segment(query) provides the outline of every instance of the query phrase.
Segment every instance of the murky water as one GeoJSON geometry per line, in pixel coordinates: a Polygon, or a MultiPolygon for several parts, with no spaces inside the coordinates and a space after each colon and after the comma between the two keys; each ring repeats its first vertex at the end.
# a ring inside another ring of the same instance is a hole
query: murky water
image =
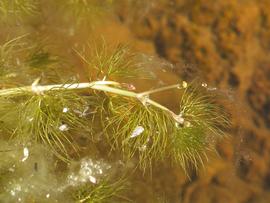
{"type": "MultiPolygon", "coordinates": [[[[144,91],[159,87],[183,82],[179,77],[179,71],[170,63],[155,56],[153,43],[136,38],[130,30],[130,21],[137,17],[139,10],[130,13],[130,17],[126,24],[121,22],[121,18],[115,14],[123,12],[127,17],[125,6],[113,7],[111,1],[98,2],[93,0],[95,6],[88,9],[87,1],[28,1],[37,6],[27,10],[4,15],[0,13],[0,44],[19,36],[23,38],[11,50],[12,57],[9,63],[4,62],[11,71],[10,76],[6,82],[1,82],[0,88],[33,85],[33,81],[38,81],[42,84],[66,82],[84,82],[94,79],[102,80],[104,78],[94,78],[88,68],[88,63],[79,55],[90,56],[95,48],[101,46],[104,41],[112,47],[122,43],[129,44],[134,52],[144,52],[138,55],[144,69],[151,75],[153,79],[120,79],[121,83],[126,87],[138,92],[144,91]],[[31,62],[36,69],[31,72],[23,72],[24,68],[21,68],[29,55],[40,57],[31,62]],[[61,76],[60,81],[54,74],[54,69],[58,69],[57,76],[61,76]],[[41,69],[49,64],[51,69],[41,69]],[[48,64],[39,63],[44,61],[48,64]]],[[[75,202],[73,194],[77,188],[87,183],[95,185],[101,182],[108,176],[113,177],[115,182],[124,176],[127,181],[127,187],[116,202],[160,203],[167,202],[182,202],[182,194],[189,192],[182,190],[182,185],[189,185],[191,179],[195,179],[199,176],[207,178],[204,172],[199,171],[197,176],[195,171],[190,170],[190,178],[185,174],[180,166],[172,165],[169,160],[159,163],[153,163],[152,168],[144,171],[136,168],[138,160],[133,158],[124,164],[119,153],[111,152],[108,146],[103,143],[104,136],[101,131],[90,137],[85,130],[72,131],[73,140],[78,146],[79,150],[70,147],[68,153],[73,160],[69,163],[59,160],[53,153],[38,142],[21,139],[7,139],[4,128],[0,128],[0,135],[4,138],[0,140],[0,202],[75,202]]],[[[159,102],[175,112],[179,112],[179,100],[181,93],[177,90],[154,94],[151,98],[159,102]]],[[[95,109],[86,105],[79,108],[70,105],[59,108],[59,113],[66,115],[72,112],[79,118],[87,118],[92,115],[95,109]]],[[[211,173],[211,167],[224,167],[223,163],[214,154],[209,156],[211,164],[204,171],[211,173]]],[[[141,8],[141,18],[154,6],[153,1],[145,5],[142,0],[135,8],[141,8]]],[[[57,129],[64,133],[72,130],[72,126],[60,122],[57,129]]],[[[139,136],[144,130],[143,126],[136,126],[132,132],[132,138],[139,136]]],[[[215,88],[210,86],[203,81],[202,86],[206,88],[215,88]]],[[[4,58],[5,49],[1,49],[0,57],[4,58]]],[[[30,126],[34,119],[31,117],[27,118],[30,126]]],[[[82,94],[88,94],[87,90],[82,94]]],[[[17,9],[13,7],[8,10],[17,9]]]]}

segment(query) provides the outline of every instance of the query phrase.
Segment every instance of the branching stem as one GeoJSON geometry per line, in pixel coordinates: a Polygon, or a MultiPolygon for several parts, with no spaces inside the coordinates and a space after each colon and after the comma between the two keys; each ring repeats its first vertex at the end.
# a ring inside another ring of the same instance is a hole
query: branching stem
{"type": "Polygon", "coordinates": [[[69,90],[90,89],[97,90],[111,93],[124,96],[136,98],[141,102],[146,105],[152,105],[162,110],[167,112],[172,115],[174,119],[177,115],[172,111],[166,107],[153,100],[149,98],[149,94],[175,88],[180,88],[179,84],[172,85],[140,93],[136,93],[131,91],[125,90],[118,88],[119,84],[118,82],[110,81],[96,81],[88,83],[61,84],[47,85],[38,85],[36,81],[30,86],[28,86],[13,88],[4,89],[0,90],[0,97],[3,96],[8,96],[24,94],[25,92],[38,94],[42,94],[47,91],[58,91],[69,90]]]}
{"type": "Polygon", "coordinates": [[[181,87],[181,85],[179,84],[175,84],[173,85],[167,86],[151,90],[140,93],[140,95],[148,95],[159,92],[171,89],[175,89],[176,88],[180,89],[181,87]]]}

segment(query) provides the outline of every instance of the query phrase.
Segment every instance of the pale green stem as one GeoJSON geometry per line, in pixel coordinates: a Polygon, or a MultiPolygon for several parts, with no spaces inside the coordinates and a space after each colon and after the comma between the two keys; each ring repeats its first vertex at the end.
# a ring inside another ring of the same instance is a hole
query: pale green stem
{"type": "Polygon", "coordinates": [[[31,86],[27,86],[15,88],[11,88],[5,89],[0,90],[0,96],[8,96],[24,94],[26,92],[38,94],[42,94],[47,91],[58,91],[69,90],[90,89],[97,90],[112,93],[119,95],[136,98],[142,102],[143,103],[152,105],[171,114],[174,119],[176,115],[176,114],[166,107],[151,99],[147,97],[150,94],[156,92],[167,90],[167,89],[178,88],[179,86],[178,84],[160,88],[155,90],[148,91],[140,93],[136,93],[131,91],[125,90],[115,87],[108,86],[110,85],[119,86],[119,83],[112,81],[93,81],[95,82],[85,83],[64,84],[44,85],[37,85],[35,81],[31,86]]]}
{"type": "Polygon", "coordinates": [[[171,89],[179,88],[178,89],[182,88],[181,87],[181,85],[179,84],[174,84],[176,85],[172,85],[159,88],[147,91],[140,93],[140,95],[148,95],[159,92],[171,89]]]}
{"type": "Polygon", "coordinates": [[[87,83],[83,83],[65,84],[43,85],[38,85],[34,83],[30,86],[27,86],[15,88],[11,88],[0,90],[0,96],[7,96],[24,94],[26,92],[31,92],[39,94],[39,93],[42,94],[42,93],[47,91],[51,91],[56,90],[54,91],[65,90],[83,89],[87,89],[89,88],[93,89],[102,90],[102,87],[99,86],[110,85],[119,85],[119,83],[112,81],[94,81],[96,82],[87,83]]]}

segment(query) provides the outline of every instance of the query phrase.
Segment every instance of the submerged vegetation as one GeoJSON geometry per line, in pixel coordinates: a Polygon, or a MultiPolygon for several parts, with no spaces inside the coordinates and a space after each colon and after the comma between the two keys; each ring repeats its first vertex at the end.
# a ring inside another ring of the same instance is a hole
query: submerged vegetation
{"type": "Polygon", "coordinates": [[[119,202],[122,197],[118,194],[122,192],[124,188],[124,184],[123,180],[117,181],[113,183],[109,183],[108,181],[104,180],[95,186],[91,185],[87,185],[83,186],[78,190],[75,193],[74,198],[77,202],[84,203],[91,203],[110,202],[119,202]]]}
{"type": "MultiPolygon", "coordinates": [[[[176,83],[150,89],[137,90],[139,85],[153,80],[154,71],[146,69],[144,58],[124,45],[109,46],[103,39],[101,43],[86,43],[79,46],[75,45],[63,53],[60,48],[52,51],[47,47],[38,43],[39,34],[31,33],[16,36],[12,39],[6,36],[0,45],[0,186],[0,200],[7,201],[76,202],[129,202],[124,193],[120,194],[125,187],[125,178],[116,173],[120,163],[122,172],[138,170],[146,174],[153,169],[153,163],[176,164],[181,166],[187,175],[192,168],[198,170],[207,159],[207,151],[214,151],[216,141],[224,136],[230,124],[229,115],[223,107],[222,98],[215,89],[197,81],[184,81],[180,77],[176,83]],[[161,94],[167,91],[174,91],[178,98],[175,102],[179,108],[171,109],[165,104],[154,98],[154,94],[161,94]],[[58,196],[57,193],[67,194],[72,191],[72,196],[58,196]],[[29,192],[31,187],[40,188],[29,192]],[[79,162],[77,168],[71,165],[79,162]],[[50,183],[44,184],[47,177],[50,183]],[[91,159],[101,160],[95,162],[91,159]],[[75,68],[75,64],[81,66],[75,68]]],[[[89,16],[101,12],[106,8],[115,5],[117,1],[71,1],[61,1],[63,18],[69,19],[68,13],[91,21],[89,16]]],[[[14,22],[23,21],[23,16],[42,15],[42,1],[14,1],[0,1],[0,12],[3,17],[12,16],[14,22]]],[[[79,30],[80,22],[72,22],[79,30]]]]}
{"type": "Polygon", "coordinates": [[[19,21],[28,16],[32,16],[38,13],[38,2],[40,1],[34,0],[16,0],[12,1],[8,0],[1,0],[0,3],[0,10],[1,20],[5,22],[10,23],[9,21],[12,20],[19,21]]]}

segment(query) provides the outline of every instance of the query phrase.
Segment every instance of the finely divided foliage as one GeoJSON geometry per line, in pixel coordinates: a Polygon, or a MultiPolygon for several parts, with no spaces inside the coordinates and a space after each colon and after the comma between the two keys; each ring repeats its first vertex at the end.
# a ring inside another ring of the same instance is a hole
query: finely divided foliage
{"type": "Polygon", "coordinates": [[[119,197],[122,197],[118,194],[120,193],[125,189],[124,179],[119,180],[112,183],[107,180],[103,180],[103,181],[96,185],[85,185],[76,191],[74,198],[79,203],[90,203],[111,202],[119,202],[119,197]]]}
{"type": "Polygon", "coordinates": [[[62,73],[65,72],[65,75],[69,75],[70,70],[64,69],[64,64],[62,61],[61,57],[55,55],[49,52],[44,44],[45,42],[34,43],[28,38],[30,38],[28,34],[26,34],[7,41],[0,45],[0,85],[10,85],[15,86],[29,84],[29,82],[33,82],[38,76],[44,82],[63,82],[63,80],[67,80],[62,73]]]}
{"type": "Polygon", "coordinates": [[[71,147],[76,151],[76,144],[71,135],[80,129],[80,132],[85,131],[89,133],[91,132],[91,125],[88,125],[85,118],[82,118],[79,113],[83,112],[84,108],[92,104],[87,100],[90,100],[90,96],[87,97],[83,97],[73,93],[64,91],[59,91],[57,92],[47,92],[46,94],[36,95],[27,94],[23,96],[0,99],[2,104],[0,109],[1,117],[0,117],[2,124],[7,130],[12,138],[21,140],[22,143],[35,142],[40,142],[47,146],[61,159],[66,160],[69,156],[69,152],[67,151],[67,147],[71,147]],[[9,106],[7,111],[7,106],[9,106]]]}
{"type": "Polygon", "coordinates": [[[199,165],[203,165],[205,160],[207,160],[207,151],[215,151],[215,143],[217,140],[225,135],[225,131],[230,125],[229,116],[225,109],[221,107],[222,97],[215,91],[191,83],[184,91],[180,100],[180,113],[184,117],[185,121],[182,127],[175,128],[175,135],[173,139],[172,152],[175,162],[180,163],[180,164],[186,172],[189,167],[194,167],[198,170],[199,165]]]}
{"type": "MultiPolygon", "coordinates": [[[[124,46],[118,46],[114,49],[108,49],[104,42],[100,48],[95,47],[90,58],[77,51],[78,54],[92,71],[91,78],[103,78],[98,89],[104,92],[102,97],[97,95],[101,92],[95,91],[87,94],[87,96],[75,90],[80,84],[72,86],[72,90],[67,86],[54,89],[44,92],[38,92],[38,84],[33,83],[31,88],[25,92],[15,89],[19,96],[13,93],[12,96],[7,95],[1,98],[1,121],[2,129],[9,133],[14,138],[19,138],[25,141],[32,141],[44,143],[61,159],[68,160],[69,156],[67,145],[76,151],[76,145],[71,135],[77,129],[83,130],[92,134],[93,122],[87,122],[86,116],[80,116],[75,112],[85,112],[85,108],[94,110],[88,120],[94,121],[96,117],[102,118],[100,123],[106,136],[109,146],[114,150],[120,152],[125,160],[137,157],[140,168],[144,170],[150,167],[153,161],[163,160],[169,156],[181,165],[185,171],[190,166],[198,167],[206,157],[206,150],[214,150],[214,144],[218,137],[222,137],[224,129],[229,125],[228,116],[218,102],[219,98],[215,92],[203,86],[184,82],[179,90],[181,94],[179,115],[163,106],[149,99],[149,94],[173,88],[179,88],[179,85],[173,85],[144,93],[143,98],[141,94],[122,89],[120,84],[116,82],[110,82],[114,87],[105,84],[107,79],[127,77],[133,77],[139,72],[138,64],[142,65],[135,56],[124,46]]],[[[28,55],[23,71],[33,71],[38,65],[43,66],[45,70],[50,70],[50,64],[55,62],[49,58],[49,54],[41,51],[36,54],[28,55]]],[[[8,59],[9,53],[15,54],[12,48],[20,46],[19,38],[15,38],[2,46],[1,57],[8,59]]],[[[2,69],[9,65],[8,60],[3,62],[2,69]]],[[[2,92],[9,90],[5,88],[2,92]]]]}
{"type": "Polygon", "coordinates": [[[93,43],[88,43],[86,47],[83,48],[84,52],[75,49],[75,51],[85,64],[86,65],[86,69],[94,79],[115,79],[116,77],[121,78],[132,78],[140,76],[140,78],[150,78],[149,74],[143,69],[143,63],[139,59],[139,54],[133,53],[127,45],[120,44],[114,47],[112,46],[108,46],[104,40],[101,41],[103,42],[99,44],[93,43]],[[93,76],[93,72],[97,73],[93,76]]]}
{"type": "Polygon", "coordinates": [[[136,99],[116,96],[110,98],[108,105],[108,109],[110,113],[107,120],[106,131],[107,137],[113,148],[122,151],[124,157],[127,161],[138,154],[139,162],[141,168],[146,169],[146,167],[151,166],[151,162],[154,160],[163,160],[166,156],[166,150],[169,142],[170,136],[174,122],[170,119],[170,115],[155,107],[149,106],[145,106],[136,99]]]}
{"type": "Polygon", "coordinates": [[[183,120],[180,124],[170,114],[148,104],[144,104],[135,99],[122,97],[111,97],[108,105],[110,114],[107,123],[106,129],[107,137],[113,148],[121,150],[125,159],[128,160],[137,155],[141,169],[145,169],[151,166],[152,161],[163,160],[170,154],[172,161],[181,165],[186,173],[188,168],[194,167],[198,170],[199,165],[203,165],[205,159],[207,159],[207,151],[211,150],[214,151],[214,145],[218,138],[224,136],[224,131],[229,125],[228,116],[218,103],[218,97],[210,91],[203,87],[188,85],[182,92],[180,100],[180,114],[183,120]]]}
{"type": "MultiPolygon", "coordinates": [[[[2,79],[0,89],[0,133],[1,137],[15,140],[24,145],[40,143],[54,154],[56,159],[60,159],[66,162],[71,162],[75,154],[80,155],[80,148],[77,144],[76,135],[83,134],[93,138],[98,134],[101,138],[102,143],[112,151],[122,160],[127,161],[131,160],[144,171],[151,170],[153,163],[169,161],[180,165],[187,174],[191,167],[198,169],[207,159],[207,151],[214,151],[216,141],[225,135],[225,131],[230,125],[229,116],[222,106],[221,98],[216,91],[197,82],[188,83],[184,81],[180,83],[138,93],[125,88],[118,80],[125,78],[136,77],[140,76],[143,63],[138,60],[139,58],[124,46],[118,46],[110,50],[104,43],[100,48],[94,47],[90,55],[76,51],[80,58],[85,62],[89,80],[84,83],[77,82],[69,84],[61,82],[61,78],[56,77],[56,82],[62,84],[47,84],[50,79],[39,85],[40,78],[36,79],[31,85],[23,86],[28,82],[22,79],[21,83],[13,84],[9,88],[10,76],[13,64],[12,59],[20,55],[23,65],[19,67],[21,72],[26,75],[46,74],[54,69],[57,57],[53,57],[47,52],[39,49],[25,48],[25,45],[20,43],[20,38],[16,38],[0,46],[0,75],[2,79]],[[179,112],[173,111],[150,98],[153,93],[176,89],[180,95],[179,102],[179,112]],[[21,47],[28,53],[21,55],[21,47]],[[38,50],[36,54],[32,52],[38,50]]],[[[79,202],[102,202],[116,195],[122,188],[121,184],[116,183],[100,182],[97,186],[87,184],[79,189],[76,198],[79,202]]],[[[54,78],[49,73],[47,78],[54,78]]]]}
{"type": "MultiPolygon", "coordinates": [[[[162,66],[159,61],[134,52],[126,45],[109,46],[104,40],[97,39],[88,31],[93,29],[93,25],[111,10],[126,5],[128,12],[134,10],[133,17],[138,17],[151,8],[155,1],[132,0],[0,0],[0,25],[4,29],[0,36],[2,41],[6,32],[12,31],[11,35],[27,32],[31,33],[12,38],[5,36],[6,42],[0,44],[0,199],[6,202],[30,202],[57,201],[53,195],[72,193],[73,201],[86,203],[117,202],[132,202],[120,195],[127,180],[119,175],[118,165],[122,173],[141,170],[145,174],[155,168],[155,164],[179,164],[188,175],[191,168],[199,169],[205,162],[209,151],[215,151],[215,145],[219,138],[223,138],[230,125],[230,116],[224,108],[223,99],[214,88],[209,88],[203,83],[178,80],[175,84],[138,92],[137,88],[149,83],[159,85],[161,81],[150,81],[144,79],[153,79],[157,66],[162,66]],[[176,111],[153,99],[153,94],[174,90],[179,97],[179,107],[176,111]],[[82,162],[85,156],[100,160],[92,164],[82,162]],[[46,43],[44,37],[47,33],[53,45],[46,43]],[[101,163],[108,161],[108,170],[103,170],[101,163]],[[47,184],[56,183],[45,189],[43,183],[47,184]],[[83,164],[70,167],[76,161],[83,164]],[[90,37],[94,42],[87,43],[90,37]],[[84,38],[86,29],[88,39],[84,38]],[[94,177],[97,170],[99,178],[94,177]],[[53,180],[47,180],[52,174],[53,180]],[[93,170],[93,165],[98,166],[93,170]],[[80,166],[79,170],[73,169],[80,166]]],[[[158,4],[169,1],[158,0],[158,4]]]]}
{"type": "Polygon", "coordinates": [[[15,19],[15,21],[19,21],[26,16],[31,16],[38,13],[38,1],[36,0],[13,0],[15,1],[9,0],[1,0],[0,3],[0,11],[1,19],[0,21],[5,20],[5,22],[6,22],[12,19],[15,19]]]}

